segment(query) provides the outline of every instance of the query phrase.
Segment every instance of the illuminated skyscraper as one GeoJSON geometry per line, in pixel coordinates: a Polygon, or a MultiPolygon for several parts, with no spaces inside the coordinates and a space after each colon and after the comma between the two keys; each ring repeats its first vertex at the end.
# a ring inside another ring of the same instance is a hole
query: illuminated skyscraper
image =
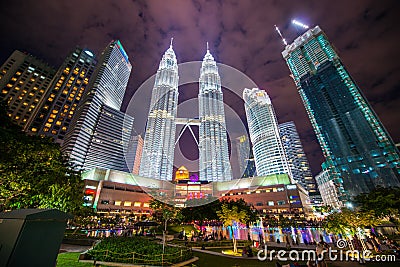
{"type": "Polygon", "coordinates": [[[291,175],[284,149],[281,141],[275,112],[270,99],[266,92],[257,88],[249,89],[245,88],[243,92],[243,96],[249,131],[254,153],[257,175],[262,176],[273,174],[281,174],[285,173],[291,175]]]}
{"type": "Polygon", "coordinates": [[[83,97],[88,91],[88,83],[90,78],[93,73],[96,63],[95,56],[88,50],[76,48],[66,59],[58,70],[49,88],[39,104],[39,109],[37,109],[32,120],[29,121],[27,127],[28,131],[51,137],[58,143],[62,144],[66,133],[68,130],[77,108],[83,97]]]}
{"type": "Polygon", "coordinates": [[[252,177],[257,175],[256,170],[253,153],[247,135],[243,135],[236,138],[236,145],[238,161],[239,171],[239,175],[241,175],[237,178],[245,178],[252,177]]]}
{"type": "Polygon", "coordinates": [[[134,119],[130,116],[103,103],[99,116],[93,129],[93,134],[85,159],[83,169],[88,170],[92,169],[96,167],[117,170],[126,172],[130,171],[134,156],[132,151],[128,151],[128,147],[132,132],[134,119]]]}
{"type": "MultiPolygon", "coordinates": [[[[134,120],[126,114],[126,120],[122,120],[123,115],[119,111],[132,67],[125,51],[119,40],[110,42],[100,56],[97,66],[88,85],[89,91],[82,97],[82,102],[78,107],[70,128],[64,140],[62,149],[69,157],[70,162],[78,168],[85,168],[94,166],[87,163],[90,148],[96,147],[96,151],[100,151],[101,147],[92,145],[92,142],[102,141],[104,147],[110,147],[114,146],[118,143],[122,144],[127,142],[125,133],[116,131],[110,132],[107,127],[111,128],[131,131],[130,123],[134,120]],[[115,140],[108,142],[111,139],[101,138],[95,135],[107,133],[112,135],[115,140]],[[107,120],[110,124],[113,116],[119,117],[113,122],[108,127],[107,123],[100,123],[107,120]],[[126,123],[126,126],[120,125],[115,125],[115,123],[126,123]],[[114,108],[114,112],[109,110],[114,108]]],[[[100,162],[102,156],[91,150],[92,155],[97,155],[100,162]]],[[[125,158],[115,155],[119,160],[125,162],[125,158]]]]}
{"type": "Polygon", "coordinates": [[[294,180],[299,183],[308,191],[311,196],[317,194],[318,194],[317,186],[315,181],[312,175],[309,163],[303,149],[303,147],[295,125],[293,121],[283,123],[279,124],[279,129],[282,142],[294,180]]]}
{"type": "Polygon", "coordinates": [[[5,100],[8,108],[7,113],[9,117],[26,131],[28,123],[32,118],[34,113],[38,108],[40,101],[47,92],[49,85],[55,74],[55,70],[46,63],[26,53],[16,50],[12,54],[0,68],[0,87],[1,93],[0,98],[5,100]]]}
{"type": "Polygon", "coordinates": [[[146,128],[144,142],[142,157],[139,173],[140,176],[149,177],[164,180],[172,180],[174,155],[175,132],[176,130],[175,120],[177,112],[178,96],[178,68],[176,56],[173,50],[171,40],[171,45],[164,54],[159,65],[154,84],[146,128]]]}
{"type": "Polygon", "coordinates": [[[240,176],[242,176],[244,173],[246,169],[248,162],[250,154],[250,143],[247,136],[243,135],[236,138],[236,147],[237,151],[238,163],[240,176]]]}
{"type": "Polygon", "coordinates": [[[132,174],[138,175],[139,173],[140,165],[142,156],[143,148],[144,141],[141,135],[134,135],[136,136],[132,136],[132,138],[130,144],[129,150],[133,152],[134,154],[132,169],[132,174]]]}
{"type": "Polygon", "coordinates": [[[339,200],[345,200],[360,193],[367,192],[378,186],[388,187],[393,186],[400,186],[399,178],[400,166],[399,153],[388,133],[362,93],[342,63],[338,55],[322,30],[317,26],[297,38],[294,42],[286,47],[282,54],[288,65],[297,88],[312,124],[326,160],[322,166],[324,170],[329,170],[330,179],[338,190],[339,200]]]}
{"type": "Polygon", "coordinates": [[[221,82],[216,62],[208,49],[204,57],[200,73],[199,90],[199,117],[200,121],[199,138],[199,142],[200,180],[213,181],[228,181],[232,179],[232,173],[229,158],[227,135],[223,99],[223,94],[221,88],[221,82]]]}

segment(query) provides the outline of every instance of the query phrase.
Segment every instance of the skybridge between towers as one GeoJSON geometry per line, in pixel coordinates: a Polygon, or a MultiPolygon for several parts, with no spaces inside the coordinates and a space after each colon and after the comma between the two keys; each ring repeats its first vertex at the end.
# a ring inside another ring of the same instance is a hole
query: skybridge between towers
{"type": "Polygon", "coordinates": [[[179,141],[181,137],[187,128],[188,128],[192,135],[198,147],[199,143],[198,140],[195,135],[191,127],[192,126],[200,126],[201,124],[200,119],[196,118],[175,118],[175,124],[178,125],[184,125],[183,129],[181,130],[179,135],[176,141],[175,142],[175,146],[179,141]]]}

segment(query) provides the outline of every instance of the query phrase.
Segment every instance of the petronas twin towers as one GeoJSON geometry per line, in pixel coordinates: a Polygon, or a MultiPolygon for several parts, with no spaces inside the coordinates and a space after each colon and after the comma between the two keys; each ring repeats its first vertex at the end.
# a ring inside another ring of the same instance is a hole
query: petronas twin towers
{"type": "MultiPolygon", "coordinates": [[[[162,180],[172,180],[174,158],[175,136],[177,120],[178,92],[178,66],[176,56],[173,50],[172,44],[164,54],[161,61],[157,72],[153,89],[150,108],[146,127],[142,159],[139,174],[141,176],[154,178],[162,180]]],[[[232,179],[232,173],[229,158],[228,146],[223,99],[221,87],[221,81],[216,63],[207,46],[207,51],[204,57],[200,71],[199,88],[199,120],[193,124],[199,125],[199,176],[200,180],[211,181],[228,181],[232,179]]]]}

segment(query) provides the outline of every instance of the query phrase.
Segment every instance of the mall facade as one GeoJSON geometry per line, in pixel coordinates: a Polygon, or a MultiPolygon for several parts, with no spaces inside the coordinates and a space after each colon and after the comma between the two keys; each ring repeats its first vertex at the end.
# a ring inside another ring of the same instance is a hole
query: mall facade
{"type": "Polygon", "coordinates": [[[265,216],[270,215],[305,218],[312,216],[310,201],[307,191],[299,184],[293,184],[287,174],[276,174],[231,180],[222,182],[210,182],[197,180],[192,176],[188,179],[180,179],[172,182],[163,180],[142,177],[125,172],[107,169],[95,168],[82,174],[85,184],[85,205],[94,208],[97,213],[106,215],[121,214],[136,216],[140,218],[144,215],[151,215],[151,210],[149,206],[152,197],[178,207],[185,207],[188,200],[197,199],[203,203],[207,200],[220,199],[244,199],[248,205],[252,206],[265,216]]]}

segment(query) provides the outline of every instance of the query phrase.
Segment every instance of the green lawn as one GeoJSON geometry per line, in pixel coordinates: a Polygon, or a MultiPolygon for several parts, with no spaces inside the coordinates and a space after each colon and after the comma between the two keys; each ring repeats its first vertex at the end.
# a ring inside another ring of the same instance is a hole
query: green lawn
{"type": "Polygon", "coordinates": [[[93,267],[93,264],[86,263],[82,263],[78,262],[78,260],[80,253],[78,252],[69,252],[67,253],[62,253],[58,255],[57,262],[57,267],[93,267]]]}

